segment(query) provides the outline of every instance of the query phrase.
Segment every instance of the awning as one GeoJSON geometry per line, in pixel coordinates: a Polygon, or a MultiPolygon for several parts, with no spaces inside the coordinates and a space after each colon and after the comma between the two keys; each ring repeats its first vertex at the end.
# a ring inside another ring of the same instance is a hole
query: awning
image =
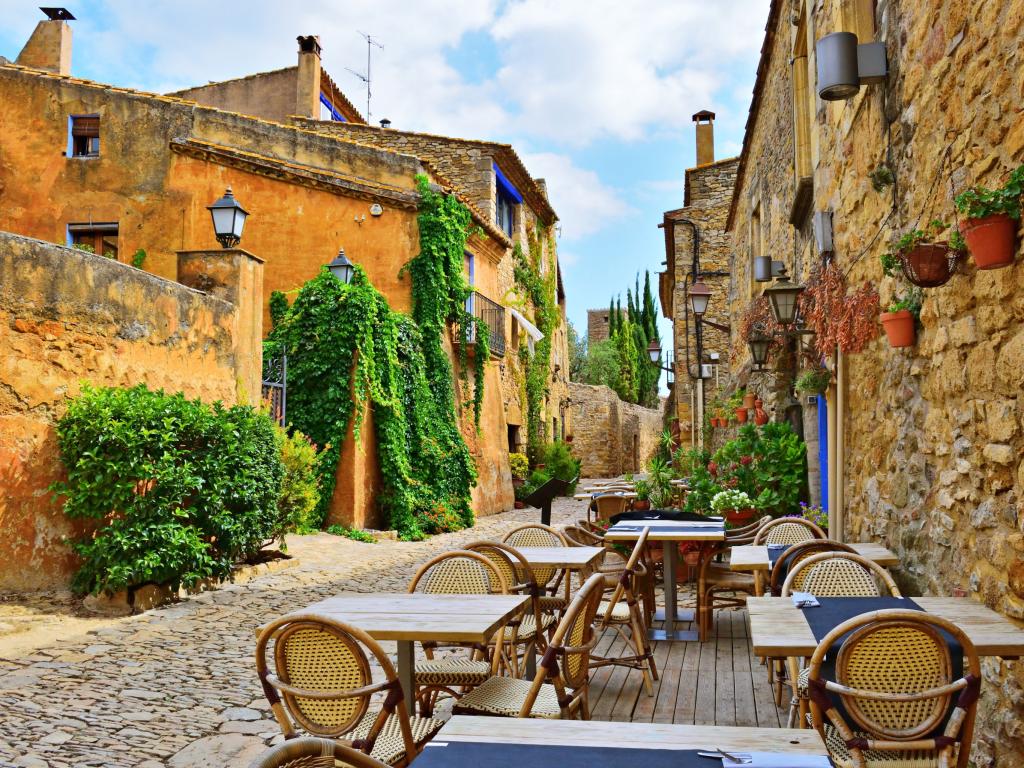
{"type": "Polygon", "coordinates": [[[536,342],[544,339],[544,334],[535,326],[520,312],[514,308],[508,307],[510,313],[524,329],[529,336],[536,342]]]}

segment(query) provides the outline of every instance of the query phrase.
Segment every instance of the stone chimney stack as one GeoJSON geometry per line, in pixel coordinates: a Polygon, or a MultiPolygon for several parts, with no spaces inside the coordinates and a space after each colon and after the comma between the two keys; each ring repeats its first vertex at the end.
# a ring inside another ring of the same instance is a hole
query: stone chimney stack
{"type": "Polygon", "coordinates": [[[48,20],[39,22],[31,36],[19,54],[15,63],[26,67],[44,70],[63,75],[71,75],[72,31],[67,22],[76,18],[65,9],[61,8],[46,8],[48,20]]]}
{"type": "Polygon", "coordinates": [[[296,115],[309,118],[319,118],[320,112],[321,47],[319,37],[314,35],[296,37],[299,44],[296,92],[296,115]]]}
{"type": "Polygon", "coordinates": [[[691,117],[696,124],[696,159],[697,167],[715,162],[714,151],[714,133],[713,124],[716,114],[707,110],[702,110],[691,117]]]}

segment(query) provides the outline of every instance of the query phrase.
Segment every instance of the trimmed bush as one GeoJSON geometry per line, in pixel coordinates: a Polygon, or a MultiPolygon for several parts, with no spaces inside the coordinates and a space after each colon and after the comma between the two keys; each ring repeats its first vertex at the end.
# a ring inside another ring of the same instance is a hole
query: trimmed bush
{"type": "Polygon", "coordinates": [[[85,387],[57,425],[58,442],[68,478],[51,489],[62,496],[67,517],[97,521],[93,532],[71,544],[84,561],[71,586],[79,593],[114,592],[148,583],[189,586],[204,578],[226,578],[235,562],[250,558],[284,531],[278,503],[284,471],[273,424],[265,414],[246,406],[229,407],[187,399],[181,394],[169,395],[140,385],[130,389],[85,387]]]}

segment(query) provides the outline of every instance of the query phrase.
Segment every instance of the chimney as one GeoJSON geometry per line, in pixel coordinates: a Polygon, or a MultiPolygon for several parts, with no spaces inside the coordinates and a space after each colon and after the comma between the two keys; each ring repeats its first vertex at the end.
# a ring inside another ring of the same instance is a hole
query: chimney
{"type": "Polygon", "coordinates": [[[384,118],[380,120],[380,126],[383,130],[391,127],[392,122],[389,118],[384,118]]]}
{"type": "Polygon", "coordinates": [[[703,110],[691,116],[696,125],[696,158],[697,166],[707,165],[714,162],[714,135],[713,124],[716,114],[708,110],[703,110]]]}
{"type": "Polygon", "coordinates": [[[296,103],[295,114],[299,116],[316,119],[320,116],[321,70],[321,47],[319,37],[314,35],[296,37],[299,45],[296,90],[296,103]]]}
{"type": "Polygon", "coordinates": [[[545,199],[548,199],[548,194],[546,180],[543,178],[535,178],[534,182],[545,199]]]}
{"type": "Polygon", "coordinates": [[[31,36],[20,53],[15,63],[26,67],[50,71],[63,75],[71,75],[72,31],[67,22],[76,19],[66,8],[41,8],[49,20],[39,22],[31,36]]]}

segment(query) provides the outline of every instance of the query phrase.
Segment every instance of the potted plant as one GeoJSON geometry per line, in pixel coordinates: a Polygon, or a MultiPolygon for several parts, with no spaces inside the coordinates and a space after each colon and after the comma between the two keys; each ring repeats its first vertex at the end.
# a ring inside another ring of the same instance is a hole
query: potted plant
{"type": "Polygon", "coordinates": [[[633,510],[640,511],[645,511],[651,509],[650,492],[650,483],[645,479],[640,479],[635,481],[634,488],[636,496],[632,503],[633,510]]]}
{"type": "Polygon", "coordinates": [[[738,389],[729,397],[728,406],[734,415],[735,420],[740,424],[746,423],[748,414],[743,402],[745,393],[743,389],[738,389]]]}
{"type": "Polygon", "coordinates": [[[908,347],[913,345],[915,341],[915,322],[919,316],[921,307],[921,301],[920,292],[913,291],[905,296],[892,302],[884,313],[879,317],[884,328],[891,347],[895,348],[908,347]]]}
{"type": "Polygon", "coordinates": [[[816,366],[802,372],[795,382],[795,387],[797,391],[803,392],[809,394],[823,394],[827,389],[831,379],[831,375],[828,369],[823,366],[816,366]]]}
{"type": "Polygon", "coordinates": [[[751,521],[756,513],[753,500],[743,491],[732,489],[727,489],[719,492],[712,498],[710,506],[713,511],[723,516],[728,523],[735,525],[743,525],[751,521]]]}
{"type": "Polygon", "coordinates": [[[691,568],[699,566],[703,547],[700,542],[692,541],[679,542],[679,550],[685,565],[691,568]]]}
{"type": "Polygon", "coordinates": [[[1024,164],[1011,172],[1005,185],[994,190],[975,186],[958,195],[954,202],[958,210],[968,218],[959,225],[968,248],[978,269],[996,269],[1012,264],[1016,250],[1016,234],[1021,212],[1021,195],[1024,190],[1024,164]]]}
{"type": "Polygon", "coordinates": [[[653,457],[650,461],[647,468],[646,484],[648,491],[648,497],[652,506],[659,509],[671,507],[674,497],[674,490],[672,486],[672,471],[668,463],[660,457],[653,457]]]}
{"type": "Polygon", "coordinates": [[[509,460],[513,486],[518,487],[522,486],[527,476],[529,469],[528,459],[526,455],[521,453],[509,453],[509,460]]]}
{"type": "Polygon", "coordinates": [[[757,396],[755,392],[751,391],[746,391],[743,396],[742,403],[743,407],[749,411],[750,410],[754,409],[757,396]]]}
{"type": "Polygon", "coordinates": [[[892,250],[880,256],[884,274],[895,277],[903,277],[918,287],[938,287],[948,282],[955,270],[957,262],[965,246],[959,232],[953,231],[948,242],[939,241],[940,236],[949,229],[949,225],[937,219],[929,223],[924,230],[914,229],[901,235],[892,250]]]}

